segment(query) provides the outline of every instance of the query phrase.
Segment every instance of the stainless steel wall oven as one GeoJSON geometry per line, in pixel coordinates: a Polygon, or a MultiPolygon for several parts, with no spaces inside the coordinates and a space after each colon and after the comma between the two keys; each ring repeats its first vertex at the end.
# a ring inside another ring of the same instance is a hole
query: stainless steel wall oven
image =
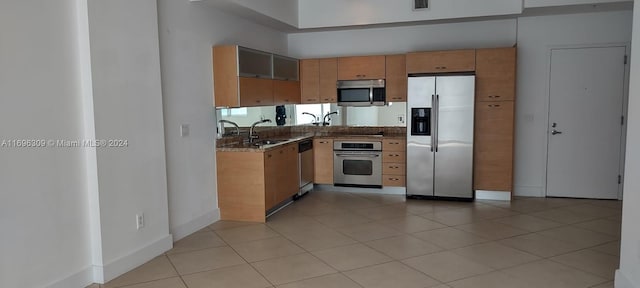
{"type": "Polygon", "coordinates": [[[382,188],[382,143],[379,141],[334,141],[334,185],[339,186],[363,187],[372,188],[382,188]]]}

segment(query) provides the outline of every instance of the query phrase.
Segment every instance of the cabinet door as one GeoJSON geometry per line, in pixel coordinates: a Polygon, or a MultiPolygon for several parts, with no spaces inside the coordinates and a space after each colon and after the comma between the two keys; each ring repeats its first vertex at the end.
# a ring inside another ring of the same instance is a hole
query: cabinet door
{"type": "Polygon", "coordinates": [[[274,105],[296,104],[300,102],[300,83],[297,81],[293,81],[273,80],[273,89],[274,105]]]}
{"type": "Polygon", "coordinates": [[[516,70],[516,48],[508,48],[482,49],[476,50],[476,97],[477,101],[497,101],[514,100],[515,96],[516,70]]]}
{"type": "Polygon", "coordinates": [[[298,81],[299,79],[298,75],[299,71],[298,64],[298,60],[296,59],[278,55],[273,54],[273,79],[293,81],[298,81]]]}
{"type": "Polygon", "coordinates": [[[354,80],[377,79],[385,79],[385,56],[379,55],[377,56],[366,56],[344,57],[338,58],[338,80],[354,80]]]}
{"type": "Polygon", "coordinates": [[[471,49],[467,50],[455,50],[443,51],[421,52],[408,53],[406,60],[407,73],[432,73],[455,72],[466,72],[475,70],[475,50],[471,49]]]}
{"type": "Polygon", "coordinates": [[[514,112],[514,105],[513,101],[503,101],[501,102],[479,102],[476,106],[476,128],[475,135],[474,190],[512,191],[513,165],[513,134],[514,112]]]}
{"type": "Polygon", "coordinates": [[[337,62],[337,58],[328,58],[324,59],[319,59],[319,91],[320,103],[336,103],[337,101],[337,62]]]}
{"type": "Polygon", "coordinates": [[[243,47],[238,47],[238,71],[240,76],[251,78],[259,78],[272,79],[272,54],[265,52],[251,49],[243,47]]]}
{"type": "Polygon", "coordinates": [[[239,84],[240,92],[240,106],[244,107],[259,106],[264,106],[273,105],[273,81],[268,79],[250,78],[240,77],[239,84]]]}
{"type": "Polygon", "coordinates": [[[265,185],[264,189],[265,195],[265,211],[267,211],[274,207],[278,203],[276,200],[276,195],[279,188],[278,185],[278,168],[279,164],[278,157],[278,150],[272,150],[264,153],[264,173],[265,185]]]}
{"type": "Polygon", "coordinates": [[[407,102],[407,86],[406,59],[405,55],[387,55],[386,58],[386,95],[387,102],[407,102]]]}
{"type": "Polygon", "coordinates": [[[320,98],[319,93],[320,80],[319,71],[319,59],[306,59],[300,61],[300,75],[301,79],[300,83],[301,87],[301,103],[306,104],[319,103],[320,98]]]}
{"type": "Polygon", "coordinates": [[[333,139],[314,139],[313,142],[314,147],[313,151],[314,155],[314,183],[319,184],[333,184],[333,139]]]}
{"type": "Polygon", "coordinates": [[[240,105],[238,92],[237,57],[237,46],[233,45],[234,46],[216,46],[212,48],[213,60],[214,103],[216,107],[239,107],[240,105]]]}
{"type": "Polygon", "coordinates": [[[278,182],[278,188],[275,194],[276,204],[280,203],[291,197],[298,192],[299,187],[298,172],[298,159],[297,144],[289,144],[282,148],[278,149],[276,157],[278,157],[277,177],[276,178],[278,182]]]}

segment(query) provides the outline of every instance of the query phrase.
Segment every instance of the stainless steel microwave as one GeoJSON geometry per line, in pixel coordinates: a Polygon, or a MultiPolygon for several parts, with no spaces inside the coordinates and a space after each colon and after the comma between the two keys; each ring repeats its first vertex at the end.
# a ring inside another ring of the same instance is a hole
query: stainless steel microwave
{"type": "Polygon", "coordinates": [[[339,106],[382,106],[386,105],[385,79],[381,79],[377,80],[359,80],[337,81],[337,98],[339,106]]]}

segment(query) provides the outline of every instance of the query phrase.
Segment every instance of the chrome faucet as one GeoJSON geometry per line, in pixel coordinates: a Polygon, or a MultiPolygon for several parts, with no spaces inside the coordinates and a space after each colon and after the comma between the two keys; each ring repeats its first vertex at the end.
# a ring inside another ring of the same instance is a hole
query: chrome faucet
{"type": "Polygon", "coordinates": [[[327,120],[327,119],[330,115],[337,114],[339,113],[336,111],[328,113],[324,116],[323,121],[323,126],[328,126],[330,124],[327,120]]]}
{"type": "Polygon", "coordinates": [[[249,143],[252,143],[254,139],[258,139],[258,135],[254,133],[255,126],[262,123],[269,123],[273,122],[269,119],[262,119],[264,120],[257,121],[251,125],[249,133],[249,143]]]}
{"type": "MultiPolygon", "coordinates": [[[[236,130],[236,135],[240,135],[240,130],[238,125],[237,124],[237,123],[227,120],[222,119],[222,120],[217,121],[220,123],[227,123],[232,125],[235,126],[236,130]]],[[[219,132],[222,133],[220,134],[224,135],[224,130],[223,130],[219,132]]],[[[219,126],[224,129],[224,125],[219,126]]]]}
{"type": "Polygon", "coordinates": [[[312,120],[311,124],[316,125],[318,125],[319,120],[317,116],[311,113],[307,112],[303,112],[300,114],[304,115],[308,115],[312,117],[313,117],[313,122],[312,120]]]}

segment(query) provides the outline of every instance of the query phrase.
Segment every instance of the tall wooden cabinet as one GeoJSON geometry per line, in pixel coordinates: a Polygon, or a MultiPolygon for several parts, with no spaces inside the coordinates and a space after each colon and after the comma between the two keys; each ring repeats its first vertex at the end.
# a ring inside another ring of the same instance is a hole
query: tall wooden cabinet
{"type": "Polygon", "coordinates": [[[516,48],[496,48],[492,49],[476,49],[476,115],[474,155],[474,190],[513,192],[513,156],[514,134],[514,110],[516,74],[516,48]]]}
{"type": "Polygon", "coordinates": [[[385,57],[386,67],[385,75],[386,83],[386,100],[389,102],[407,102],[407,81],[408,83],[406,68],[406,56],[402,54],[400,55],[388,55],[385,57]]]}
{"type": "Polygon", "coordinates": [[[314,184],[333,184],[333,139],[323,138],[317,138],[313,140],[314,166],[314,184]]]}

